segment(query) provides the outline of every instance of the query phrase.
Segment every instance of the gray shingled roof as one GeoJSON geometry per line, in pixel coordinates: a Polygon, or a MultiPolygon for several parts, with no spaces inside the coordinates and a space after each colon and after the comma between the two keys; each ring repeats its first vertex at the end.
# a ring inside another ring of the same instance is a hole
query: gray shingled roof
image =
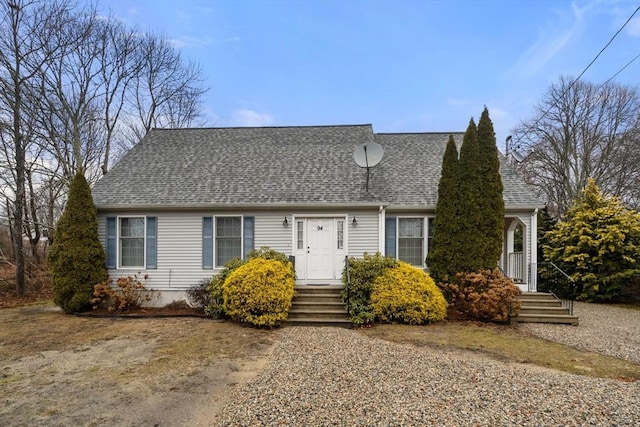
{"type": "MultiPolygon", "coordinates": [[[[338,126],[239,128],[153,129],[108,172],[93,188],[94,200],[99,209],[138,208],[154,208],[281,205],[378,204],[409,208],[431,209],[435,207],[442,157],[450,133],[374,134],[371,125],[338,126]],[[353,162],[353,152],[356,145],[374,140],[383,146],[385,154],[380,164],[371,170],[369,192],[365,191],[366,171],[353,162]]],[[[540,202],[532,191],[507,164],[503,164],[502,171],[507,208],[541,206],[540,202]]],[[[460,142],[463,133],[453,134],[460,142]]]]}

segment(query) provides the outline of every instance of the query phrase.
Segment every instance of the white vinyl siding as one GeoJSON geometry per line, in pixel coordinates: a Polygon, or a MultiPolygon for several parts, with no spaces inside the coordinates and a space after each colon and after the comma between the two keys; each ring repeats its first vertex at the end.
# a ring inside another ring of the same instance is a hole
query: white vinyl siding
{"type": "Polygon", "coordinates": [[[291,215],[287,215],[288,219],[287,227],[283,225],[283,219],[286,215],[282,213],[269,213],[261,214],[255,213],[255,248],[258,249],[265,246],[288,255],[292,255],[292,240],[294,225],[291,215]]]}
{"type": "Polygon", "coordinates": [[[379,218],[377,208],[376,210],[365,212],[357,212],[349,215],[348,219],[345,223],[345,228],[348,228],[348,242],[347,247],[349,256],[361,258],[365,252],[372,254],[379,252],[379,227],[378,222],[379,218]],[[357,225],[353,226],[353,217],[355,216],[357,220],[357,225]]]}
{"type": "MultiPolygon", "coordinates": [[[[99,215],[99,234],[102,244],[106,244],[106,217],[131,217],[149,215],[157,216],[157,269],[137,268],[136,272],[150,275],[146,286],[161,291],[184,291],[201,280],[211,278],[221,268],[207,269],[203,268],[203,217],[210,217],[215,218],[230,217],[254,217],[254,245],[256,249],[266,246],[290,256],[294,254],[293,248],[297,245],[295,219],[305,217],[313,217],[313,213],[292,213],[272,212],[261,213],[248,211],[223,211],[162,212],[152,211],[143,215],[116,213],[99,215]],[[283,226],[283,219],[286,215],[289,219],[288,226],[283,226]]],[[[378,209],[367,211],[344,214],[344,211],[323,214],[340,220],[344,217],[344,248],[350,256],[362,257],[364,251],[374,255],[378,250],[378,209]],[[353,214],[357,217],[357,226],[352,225],[353,214]]],[[[111,268],[108,272],[113,280],[131,275],[132,269],[119,269],[111,268]]],[[[336,267],[341,273],[344,253],[336,267]]],[[[214,249],[214,263],[217,256],[214,249]]]]}
{"type": "MultiPolygon", "coordinates": [[[[200,280],[208,278],[215,274],[215,270],[202,270],[202,219],[205,213],[149,213],[158,217],[157,226],[157,269],[151,269],[138,268],[136,272],[140,271],[141,275],[148,274],[147,287],[161,291],[180,290],[187,290],[191,286],[197,284],[200,280]]],[[[106,217],[115,215],[100,214],[98,224],[99,235],[101,242],[105,245],[106,235],[106,217]]],[[[108,269],[109,276],[115,281],[120,277],[132,275],[132,269],[108,269]]],[[[120,215],[124,218],[128,215],[120,215]]]]}

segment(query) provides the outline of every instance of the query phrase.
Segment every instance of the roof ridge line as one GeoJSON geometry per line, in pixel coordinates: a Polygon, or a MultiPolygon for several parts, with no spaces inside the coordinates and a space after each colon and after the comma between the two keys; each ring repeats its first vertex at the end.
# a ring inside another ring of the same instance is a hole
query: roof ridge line
{"type": "Polygon", "coordinates": [[[198,130],[215,130],[238,129],[258,130],[259,129],[289,129],[312,128],[346,127],[373,127],[372,123],[363,123],[361,124],[347,124],[325,125],[300,125],[278,126],[240,126],[218,127],[197,127],[175,128],[151,128],[151,130],[162,131],[175,131],[198,130]]]}

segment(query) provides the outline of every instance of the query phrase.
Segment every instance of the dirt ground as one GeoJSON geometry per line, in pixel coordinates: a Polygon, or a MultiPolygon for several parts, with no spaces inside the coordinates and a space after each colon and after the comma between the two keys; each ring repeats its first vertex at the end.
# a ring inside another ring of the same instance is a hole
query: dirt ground
{"type": "Polygon", "coordinates": [[[222,321],[192,317],[146,318],[96,318],[65,315],[49,302],[24,306],[0,309],[0,426],[35,425],[96,425],[150,426],[181,425],[200,426],[217,425],[218,416],[231,386],[252,379],[265,363],[280,332],[276,330],[257,330],[222,321]]]}

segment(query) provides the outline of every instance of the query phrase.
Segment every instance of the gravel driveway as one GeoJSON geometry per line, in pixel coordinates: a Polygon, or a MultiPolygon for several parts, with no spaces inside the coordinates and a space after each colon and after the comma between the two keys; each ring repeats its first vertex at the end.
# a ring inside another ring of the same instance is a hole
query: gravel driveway
{"type": "MultiPolygon", "coordinates": [[[[531,426],[552,425],[575,426],[591,425],[614,426],[634,426],[640,424],[640,382],[630,383],[613,380],[584,377],[524,364],[506,363],[469,352],[456,352],[392,343],[367,337],[353,330],[333,328],[292,327],[284,329],[267,365],[252,381],[235,389],[222,413],[221,425],[228,426],[294,425],[299,426],[413,426],[426,425],[449,426],[531,426]]],[[[639,353],[640,312],[603,306],[576,304],[576,313],[581,316],[580,327],[539,325],[527,325],[525,329],[532,333],[636,361],[639,353]]]]}

